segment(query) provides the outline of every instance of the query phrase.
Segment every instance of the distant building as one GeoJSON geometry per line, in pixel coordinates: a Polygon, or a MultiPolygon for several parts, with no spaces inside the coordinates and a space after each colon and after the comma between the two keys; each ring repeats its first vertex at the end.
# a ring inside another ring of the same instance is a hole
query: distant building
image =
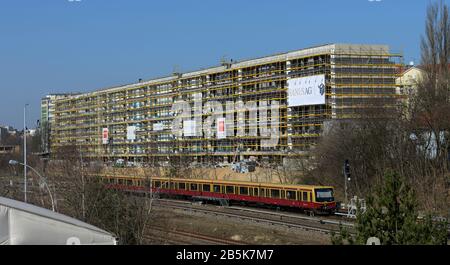
{"type": "Polygon", "coordinates": [[[54,120],[55,114],[55,101],[59,99],[63,99],[77,94],[71,93],[64,94],[50,94],[46,96],[41,99],[41,117],[40,121],[42,142],[42,146],[41,148],[43,153],[48,153],[50,149],[50,137],[52,129],[55,119],[54,120]]]}
{"type": "Polygon", "coordinates": [[[0,145],[0,154],[19,154],[20,152],[20,146],[18,145],[0,145]]]}
{"type": "Polygon", "coordinates": [[[17,133],[17,129],[12,128],[14,127],[9,126],[7,127],[8,131],[8,134],[12,135],[16,135],[17,133]]]}
{"type": "Polygon", "coordinates": [[[412,96],[416,93],[418,86],[419,82],[423,79],[425,72],[420,66],[410,66],[406,68],[396,80],[396,84],[398,85],[396,92],[401,98],[401,101],[404,106],[409,106],[410,100],[412,96]]]}
{"type": "Polygon", "coordinates": [[[4,143],[4,142],[8,136],[9,135],[7,127],[0,127],[0,143],[4,143]]]}

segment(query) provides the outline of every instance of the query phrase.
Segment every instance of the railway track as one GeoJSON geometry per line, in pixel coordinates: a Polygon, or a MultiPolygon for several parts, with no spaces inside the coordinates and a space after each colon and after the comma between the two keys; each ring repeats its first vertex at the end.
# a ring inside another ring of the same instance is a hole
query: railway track
{"type": "Polygon", "coordinates": [[[301,229],[307,231],[318,232],[326,234],[335,233],[339,233],[339,224],[350,227],[354,225],[346,222],[341,222],[334,220],[330,220],[323,218],[310,217],[297,215],[293,214],[279,213],[271,211],[259,210],[241,207],[226,207],[195,203],[183,201],[170,200],[162,199],[154,200],[154,206],[159,207],[181,210],[185,212],[191,212],[237,219],[251,222],[282,226],[289,228],[301,229]]]}
{"type": "Polygon", "coordinates": [[[181,230],[170,230],[160,227],[151,227],[147,232],[146,236],[144,238],[148,240],[158,240],[163,243],[165,243],[177,245],[181,244],[190,245],[194,244],[207,245],[245,245],[244,242],[227,239],[219,238],[197,233],[190,232],[181,230]]]}

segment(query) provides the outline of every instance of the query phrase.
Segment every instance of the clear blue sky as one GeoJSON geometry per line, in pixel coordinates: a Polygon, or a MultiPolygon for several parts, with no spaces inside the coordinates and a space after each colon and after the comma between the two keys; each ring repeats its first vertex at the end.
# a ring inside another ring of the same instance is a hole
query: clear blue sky
{"type": "Polygon", "coordinates": [[[65,0],[0,0],[0,124],[23,128],[23,104],[29,103],[28,127],[33,127],[39,117],[40,98],[48,93],[85,91],[134,82],[140,78],[147,79],[170,74],[176,65],[182,72],[217,65],[223,56],[236,60],[246,59],[333,42],[389,44],[394,51],[402,51],[406,62],[420,59],[420,36],[423,32],[426,7],[430,0],[383,0],[379,3],[366,0],[212,0],[171,0],[159,1],[137,0],[82,0],[76,3],[65,0]]]}

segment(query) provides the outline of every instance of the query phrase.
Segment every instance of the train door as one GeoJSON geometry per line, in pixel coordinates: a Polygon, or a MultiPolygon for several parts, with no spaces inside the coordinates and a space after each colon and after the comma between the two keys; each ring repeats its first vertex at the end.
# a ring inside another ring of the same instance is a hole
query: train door
{"type": "Polygon", "coordinates": [[[258,197],[259,195],[258,191],[260,190],[257,188],[253,188],[253,196],[258,197]]]}
{"type": "Polygon", "coordinates": [[[308,192],[304,191],[302,193],[302,201],[307,202],[308,202],[308,192]]]}

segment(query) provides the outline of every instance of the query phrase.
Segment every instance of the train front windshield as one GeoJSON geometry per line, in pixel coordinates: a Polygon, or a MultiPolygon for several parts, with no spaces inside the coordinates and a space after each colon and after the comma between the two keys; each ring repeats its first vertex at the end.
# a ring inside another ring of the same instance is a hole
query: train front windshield
{"type": "Polygon", "coordinates": [[[316,201],[319,202],[330,202],[334,201],[334,198],[333,189],[329,188],[326,188],[322,189],[315,189],[315,193],[316,201]]]}

